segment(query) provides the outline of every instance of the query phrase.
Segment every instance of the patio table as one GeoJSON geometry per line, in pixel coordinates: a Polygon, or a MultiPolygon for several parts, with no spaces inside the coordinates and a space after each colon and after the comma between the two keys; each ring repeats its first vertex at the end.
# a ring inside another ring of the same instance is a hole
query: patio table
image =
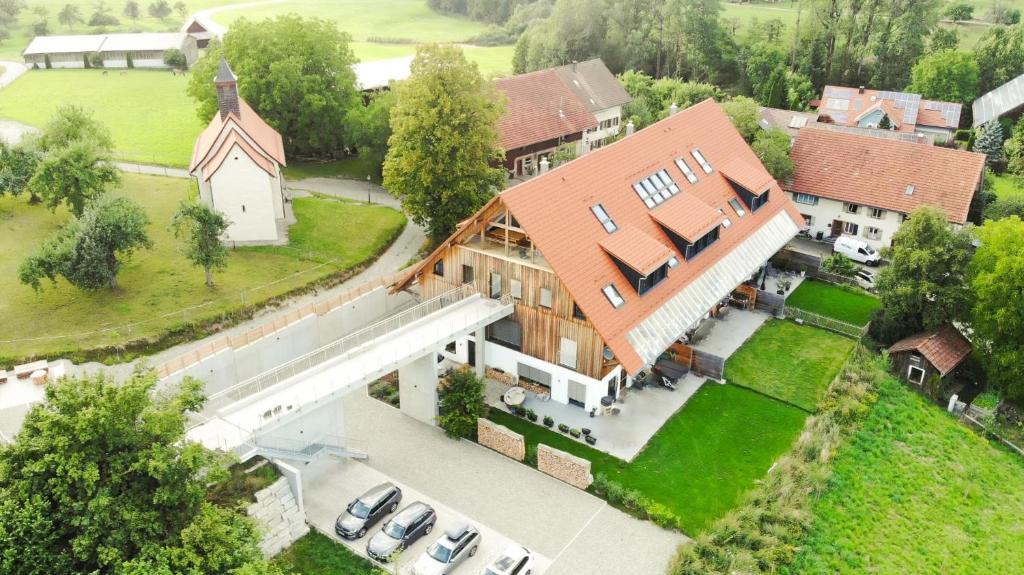
{"type": "Polygon", "coordinates": [[[505,392],[503,396],[503,400],[506,405],[513,406],[518,406],[524,404],[526,397],[526,390],[521,387],[512,387],[505,392]]]}

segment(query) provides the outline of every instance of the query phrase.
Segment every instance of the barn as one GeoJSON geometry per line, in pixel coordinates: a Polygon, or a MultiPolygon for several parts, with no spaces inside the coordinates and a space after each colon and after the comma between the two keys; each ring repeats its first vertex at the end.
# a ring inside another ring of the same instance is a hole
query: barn
{"type": "Polygon", "coordinates": [[[106,68],[129,68],[129,57],[134,68],[168,68],[164,61],[164,53],[171,48],[183,51],[189,67],[199,58],[196,38],[187,33],[140,33],[49,36],[36,36],[23,52],[24,61],[29,67],[47,68],[84,68],[89,66],[95,54],[99,54],[106,68]]]}

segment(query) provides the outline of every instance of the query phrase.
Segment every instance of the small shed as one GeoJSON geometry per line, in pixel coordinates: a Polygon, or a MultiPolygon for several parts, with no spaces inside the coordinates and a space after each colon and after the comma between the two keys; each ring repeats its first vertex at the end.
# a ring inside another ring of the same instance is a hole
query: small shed
{"type": "Polygon", "coordinates": [[[936,330],[913,335],[897,342],[888,349],[897,376],[910,383],[921,386],[934,375],[943,380],[968,357],[972,349],[971,343],[952,325],[945,325],[936,330]]]}

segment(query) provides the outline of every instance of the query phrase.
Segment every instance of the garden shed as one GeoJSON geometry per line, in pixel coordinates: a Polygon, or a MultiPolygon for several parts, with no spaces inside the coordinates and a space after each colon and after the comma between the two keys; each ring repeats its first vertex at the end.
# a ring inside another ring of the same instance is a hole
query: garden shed
{"type": "Polygon", "coordinates": [[[936,330],[917,334],[900,340],[890,347],[889,351],[896,375],[903,380],[919,386],[930,380],[934,376],[943,380],[968,357],[972,349],[971,343],[953,326],[945,325],[936,330]]]}

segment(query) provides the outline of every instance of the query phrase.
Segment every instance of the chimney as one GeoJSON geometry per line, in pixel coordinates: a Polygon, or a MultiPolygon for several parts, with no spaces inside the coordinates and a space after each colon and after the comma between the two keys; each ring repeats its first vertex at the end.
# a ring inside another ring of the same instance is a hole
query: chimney
{"type": "Polygon", "coordinates": [[[632,120],[631,120],[626,124],[625,133],[627,137],[632,135],[635,131],[635,126],[632,120]]]}
{"type": "Polygon", "coordinates": [[[239,97],[237,85],[237,78],[224,58],[222,57],[220,61],[214,81],[216,89],[218,106],[220,117],[223,121],[231,112],[240,117],[239,97]]]}
{"type": "Polygon", "coordinates": [[[925,137],[923,133],[918,133],[917,135],[916,133],[917,143],[925,143],[925,137]]]}
{"type": "Polygon", "coordinates": [[[858,93],[860,94],[864,94],[865,92],[865,87],[862,85],[860,85],[858,89],[858,93]]]}
{"type": "Polygon", "coordinates": [[[674,116],[679,110],[677,103],[673,102],[669,108],[669,114],[670,116],[674,116]]]}
{"type": "Polygon", "coordinates": [[[549,170],[550,164],[549,159],[545,156],[540,159],[539,165],[539,173],[541,174],[545,173],[549,170]]]}

